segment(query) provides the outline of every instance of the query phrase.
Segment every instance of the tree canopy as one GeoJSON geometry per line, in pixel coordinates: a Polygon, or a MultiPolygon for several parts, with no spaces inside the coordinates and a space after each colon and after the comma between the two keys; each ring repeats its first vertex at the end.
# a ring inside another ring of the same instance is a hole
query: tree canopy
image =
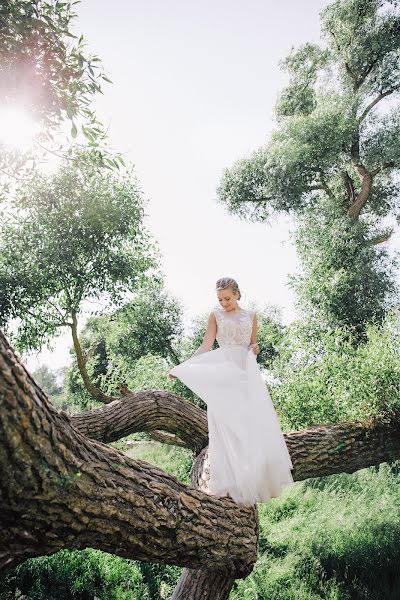
{"type": "Polygon", "coordinates": [[[218,188],[218,200],[229,212],[247,220],[268,221],[273,215],[287,213],[296,218],[300,227],[296,242],[306,271],[298,278],[299,304],[308,317],[317,317],[327,325],[352,324],[361,336],[370,318],[380,320],[396,290],[391,279],[391,268],[385,250],[375,248],[390,238],[392,230],[383,224],[383,218],[393,218],[400,222],[400,206],[396,177],[400,168],[400,125],[398,100],[400,87],[400,18],[398,1],[360,0],[336,0],[320,12],[322,34],[327,46],[308,43],[291,52],[279,65],[290,74],[290,81],[276,101],[276,125],[267,144],[225,170],[218,188]],[[326,263],[323,272],[317,266],[312,273],[309,264],[326,263]],[[320,229],[321,238],[311,233],[310,228],[320,229]],[[340,252],[332,253],[332,245],[342,246],[340,252]],[[321,276],[326,283],[324,291],[320,290],[321,276]],[[392,106],[385,106],[385,98],[391,98],[392,106]],[[372,293],[365,293],[369,285],[372,293]],[[324,310],[328,305],[335,309],[324,310]],[[387,269],[381,268],[386,261],[387,269]]]}

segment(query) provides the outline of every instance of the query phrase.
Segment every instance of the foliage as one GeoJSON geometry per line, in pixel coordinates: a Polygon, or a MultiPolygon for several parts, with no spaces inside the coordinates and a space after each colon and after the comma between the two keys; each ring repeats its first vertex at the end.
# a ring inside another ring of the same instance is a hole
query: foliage
{"type": "Polygon", "coordinates": [[[0,97],[4,105],[22,104],[33,117],[43,121],[48,128],[53,127],[66,117],[72,121],[73,134],[76,127],[74,120],[79,116],[84,117],[86,124],[85,129],[89,140],[99,134],[99,126],[91,106],[93,95],[102,91],[101,84],[105,81],[109,81],[104,72],[98,56],[87,54],[83,36],[78,37],[72,33],[73,22],[77,15],[74,10],[77,1],[11,0],[6,0],[0,3],[0,72],[1,84],[0,97]]]}
{"type": "MultiPolygon", "coordinates": [[[[164,359],[168,359],[173,362],[178,362],[174,347],[182,336],[181,307],[175,298],[170,297],[163,287],[162,282],[155,279],[144,281],[143,286],[135,291],[131,300],[108,315],[92,316],[86,323],[80,335],[81,346],[89,358],[86,365],[91,380],[100,388],[111,394],[119,393],[119,385],[124,382],[132,389],[149,389],[149,380],[157,387],[164,385],[168,364],[164,359]],[[143,359],[150,367],[150,372],[145,368],[142,374],[140,363],[143,359]],[[152,356],[155,363],[153,372],[151,364],[152,356]],[[143,388],[138,387],[142,381],[143,388]]],[[[76,363],[67,370],[67,388],[69,397],[75,397],[76,401],[87,406],[91,396],[85,391],[76,363]]]]}
{"type": "Polygon", "coordinates": [[[395,264],[375,248],[382,238],[391,236],[381,221],[386,217],[400,220],[400,208],[397,177],[400,168],[399,115],[400,67],[400,16],[398,0],[335,0],[320,12],[322,34],[326,42],[325,48],[309,42],[292,51],[279,65],[290,74],[289,83],[279,96],[275,108],[277,122],[268,143],[225,169],[218,188],[218,200],[230,213],[251,221],[268,221],[279,214],[289,214],[300,224],[296,242],[304,267],[297,289],[304,318],[332,322],[339,326],[354,325],[362,335],[369,320],[381,317],[393,301],[396,291],[391,281],[395,264]],[[332,245],[337,255],[346,256],[343,264],[333,258],[332,245]],[[389,110],[381,110],[389,96],[393,105],[389,110]],[[366,216],[362,231],[359,223],[366,216]],[[321,237],[316,234],[319,226],[321,237]]]}
{"type": "Polygon", "coordinates": [[[400,314],[398,310],[389,311],[381,325],[368,324],[367,339],[362,343],[355,343],[351,328],[331,329],[316,328],[311,324],[293,323],[288,327],[278,346],[278,355],[270,369],[275,383],[270,387],[271,397],[281,417],[283,428],[296,430],[319,424],[366,420],[376,418],[383,421],[389,419],[392,412],[400,409],[400,314]]]}
{"type": "Polygon", "coordinates": [[[0,592],[2,600],[13,600],[17,598],[34,598],[38,600],[84,600],[95,597],[99,600],[152,600],[156,597],[152,592],[156,586],[159,592],[164,592],[156,598],[167,598],[164,594],[166,589],[170,589],[176,582],[181,571],[181,567],[154,565],[153,569],[143,569],[141,562],[122,558],[94,549],[89,548],[84,550],[61,550],[52,555],[27,560],[0,579],[0,592]]]}
{"type": "Polygon", "coordinates": [[[297,293],[299,309],[303,309],[306,315],[310,316],[322,326],[333,328],[339,323],[346,327],[354,327],[354,334],[360,339],[365,339],[367,323],[378,323],[383,320],[387,310],[398,303],[397,296],[399,289],[393,264],[385,247],[376,247],[369,245],[368,241],[373,234],[371,224],[362,219],[352,224],[346,216],[335,217],[322,210],[318,212],[307,211],[299,221],[299,228],[296,233],[296,247],[302,263],[302,273],[298,275],[289,275],[290,284],[297,293]]]}
{"type": "Polygon", "coordinates": [[[62,386],[59,382],[57,377],[57,373],[48,367],[47,365],[43,364],[32,372],[32,376],[33,378],[47,395],[51,400],[55,397],[60,395],[62,391],[62,386]]]}
{"type": "Polygon", "coordinates": [[[180,481],[186,485],[190,485],[191,480],[192,454],[191,450],[185,448],[153,441],[141,442],[134,447],[126,450],[125,453],[132,458],[139,460],[143,460],[159,467],[164,471],[174,476],[180,481]]]}
{"type": "Polygon", "coordinates": [[[349,600],[362,598],[366,600],[386,600],[396,597],[400,582],[398,563],[400,556],[399,536],[400,526],[398,507],[400,490],[399,483],[399,461],[360,470],[356,473],[319,477],[296,483],[279,497],[267,503],[259,504],[260,533],[258,560],[251,574],[244,579],[235,581],[234,587],[230,594],[230,600],[252,600],[256,598],[275,598],[281,600],[349,600]]]}
{"type": "MultiPolygon", "coordinates": [[[[78,168],[65,159],[58,172],[50,176],[36,173],[17,190],[12,211],[2,215],[0,235],[0,319],[2,327],[10,326],[11,319],[18,320],[18,331],[16,337],[9,328],[8,332],[19,350],[38,349],[64,326],[71,326],[72,315],[80,312],[84,301],[105,299],[113,306],[118,305],[151,274],[156,277],[157,257],[148,233],[143,225],[144,209],[141,192],[135,179],[131,174],[117,175],[91,161],[82,160],[78,168]]],[[[70,151],[78,159],[82,151],[72,151],[70,151]]]]}

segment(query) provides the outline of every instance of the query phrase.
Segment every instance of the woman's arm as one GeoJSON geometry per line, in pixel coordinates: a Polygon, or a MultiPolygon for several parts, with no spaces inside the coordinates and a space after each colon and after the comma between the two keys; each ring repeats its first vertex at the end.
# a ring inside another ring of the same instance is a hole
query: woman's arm
{"type": "Polygon", "coordinates": [[[194,353],[192,356],[211,350],[215,340],[216,339],[217,325],[215,314],[211,312],[208,318],[207,327],[206,331],[204,335],[203,340],[200,346],[194,353]]]}
{"type": "MultiPolygon", "coordinates": [[[[216,334],[217,328],[216,318],[213,312],[211,312],[208,318],[207,327],[203,340],[199,348],[194,352],[190,358],[195,355],[200,354],[207,351],[210,351],[216,338],[216,334]]],[[[177,377],[168,372],[168,377],[171,379],[176,379],[177,377]]]]}
{"type": "Polygon", "coordinates": [[[253,320],[252,332],[251,334],[250,347],[254,347],[255,354],[259,354],[260,350],[261,351],[259,346],[256,340],[257,340],[257,321],[256,314],[254,311],[253,320]]]}

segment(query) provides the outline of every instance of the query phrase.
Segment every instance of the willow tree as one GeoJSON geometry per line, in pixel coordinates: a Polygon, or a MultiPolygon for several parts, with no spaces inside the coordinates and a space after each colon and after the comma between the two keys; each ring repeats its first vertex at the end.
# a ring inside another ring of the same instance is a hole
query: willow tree
{"type": "Polygon", "coordinates": [[[113,308],[121,304],[150,277],[158,278],[158,252],[144,224],[144,201],[136,180],[130,173],[116,174],[87,158],[85,153],[72,151],[73,163],[66,157],[57,172],[51,175],[35,173],[20,186],[12,198],[12,209],[2,215],[0,234],[0,322],[8,331],[20,351],[39,349],[64,327],[70,330],[80,372],[86,387],[93,397],[104,402],[113,400],[93,385],[86,368],[88,355],[83,352],[78,335],[79,317],[85,306],[99,307],[88,302],[99,300],[113,308]]]}
{"type": "Polygon", "coordinates": [[[291,284],[298,293],[299,305],[307,317],[325,326],[350,325],[361,337],[368,321],[380,321],[395,297],[394,273],[396,265],[382,244],[389,239],[394,229],[384,225],[384,218],[400,219],[400,206],[396,176],[400,168],[400,113],[398,100],[400,87],[400,17],[398,0],[336,0],[320,12],[322,36],[326,43],[323,47],[309,42],[291,52],[279,65],[289,73],[289,83],[281,92],[275,107],[276,125],[267,144],[225,170],[218,188],[218,199],[231,213],[252,221],[268,221],[272,215],[289,214],[297,220],[296,246],[303,265],[303,274],[291,277],[291,284]]]}

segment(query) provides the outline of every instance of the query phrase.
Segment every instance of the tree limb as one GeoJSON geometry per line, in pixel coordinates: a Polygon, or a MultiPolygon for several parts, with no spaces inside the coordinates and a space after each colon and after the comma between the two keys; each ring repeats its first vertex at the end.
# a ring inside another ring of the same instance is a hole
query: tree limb
{"type": "Polygon", "coordinates": [[[98,401],[105,403],[113,402],[116,398],[104,394],[100,389],[96,387],[90,379],[86,366],[86,361],[80,343],[77,331],[77,316],[75,311],[71,310],[72,323],[71,330],[73,339],[73,343],[79,371],[81,375],[85,387],[91,396],[98,401]]]}
{"type": "Polygon", "coordinates": [[[384,98],[389,95],[400,89],[400,84],[393,88],[389,89],[384,92],[382,92],[376,97],[370,103],[365,109],[361,115],[358,119],[358,123],[360,124],[365,118],[373,107],[384,98]]]}
{"type": "Polygon", "coordinates": [[[102,407],[83,413],[74,415],[70,417],[72,425],[84,435],[95,440],[101,441],[106,444],[123,438],[135,432],[151,432],[160,430],[179,437],[185,443],[186,447],[197,453],[206,446],[208,439],[207,414],[204,410],[172,393],[161,390],[151,390],[131,393],[102,407]]]}
{"type": "Polygon", "coordinates": [[[369,240],[368,241],[366,245],[369,246],[377,245],[381,243],[383,243],[389,240],[392,235],[394,231],[392,228],[390,230],[383,234],[379,236],[377,236],[369,240]]]}

